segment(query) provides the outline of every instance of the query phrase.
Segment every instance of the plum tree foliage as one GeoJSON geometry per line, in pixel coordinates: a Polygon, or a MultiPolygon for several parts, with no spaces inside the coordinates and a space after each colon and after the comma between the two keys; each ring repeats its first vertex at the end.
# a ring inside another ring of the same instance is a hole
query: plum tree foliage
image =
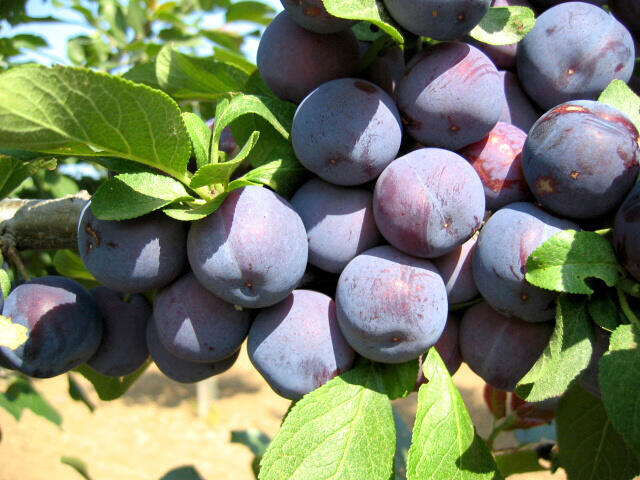
{"type": "MultiPolygon", "coordinates": [[[[32,17],[26,0],[0,1],[0,375],[7,381],[0,405],[18,420],[25,407],[59,425],[63,419],[36,390],[36,378],[67,374],[71,396],[94,408],[75,378],[85,376],[103,401],[119,399],[153,361],[174,382],[196,382],[233,368],[245,340],[252,363],[276,393],[293,401],[273,440],[256,431],[237,432],[230,440],[246,444],[256,456],[252,466],[257,479],[501,479],[516,473],[564,469],[569,479],[625,480],[640,476],[640,335],[637,245],[640,100],[633,91],[634,30],[640,23],[637,2],[611,2],[611,12],[596,2],[489,1],[283,0],[283,13],[259,0],[50,0],[52,17],[32,17]],[[451,377],[463,361],[487,383],[484,395],[494,428],[485,439],[479,436],[451,377]],[[65,59],[50,58],[46,36],[14,32],[17,26],[67,22],[80,17],[86,32],[69,38],[65,59]],[[499,433],[553,423],[551,436],[501,451],[493,445],[499,433]],[[417,393],[417,412],[412,432],[397,416],[390,401],[417,393]],[[254,63],[245,56],[246,39],[259,36],[266,26],[254,63]],[[206,19],[215,12],[227,23],[214,29],[206,19]],[[557,19],[582,16],[565,29],[557,19]]],[[[66,456],[61,461],[89,479],[85,464],[66,456]]],[[[180,469],[167,473],[189,479],[196,471],[180,469]]]]}

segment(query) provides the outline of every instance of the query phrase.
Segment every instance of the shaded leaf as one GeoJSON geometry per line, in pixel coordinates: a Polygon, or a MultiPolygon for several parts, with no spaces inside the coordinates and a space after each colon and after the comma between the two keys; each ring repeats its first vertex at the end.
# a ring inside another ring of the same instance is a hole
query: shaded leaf
{"type": "Polygon", "coordinates": [[[604,407],[613,426],[622,436],[630,447],[635,451],[636,455],[640,455],[640,349],[639,345],[640,333],[633,325],[621,325],[611,334],[609,349],[600,360],[598,378],[604,407]]]}
{"type": "Polygon", "coordinates": [[[570,480],[630,480],[640,473],[640,464],[632,451],[612,426],[601,401],[575,385],[560,400],[557,416],[557,434],[560,464],[565,469],[570,480]]]}
{"type": "Polygon", "coordinates": [[[17,420],[19,420],[25,408],[30,410],[35,414],[43,417],[58,426],[62,425],[62,418],[58,412],[34,389],[28,379],[23,377],[19,377],[10,384],[5,393],[0,393],[0,406],[6,410],[17,420]]]}
{"type": "Polygon", "coordinates": [[[87,394],[79,383],[75,379],[69,372],[67,375],[68,383],[68,391],[69,395],[73,400],[83,402],[92,413],[95,409],[95,406],[87,394]]]}
{"type": "Polygon", "coordinates": [[[94,388],[100,399],[104,401],[114,400],[122,396],[148,367],[151,361],[147,360],[138,370],[126,376],[117,378],[115,377],[109,377],[102,375],[84,363],[73,370],[80,374],[90,381],[94,388]]]}
{"type": "Polygon", "coordinates": [[[91,480],[91,477],[89,475],[88,470],[86,465],[83,461],[76,457],[63,456],[59,459],[61,463],[70,467],[73,469],[86,480],[91,480]]]}
{"type": "Polygon", "coordinates": [[[222,97],[228,97],[230,92],[240,92],[248,79],[247,73],[233,65],[221,62],[214,57],[205,58],[188,56],[167,45],[159,53],[156,60],[156,76],[161,87],[175,98],[194,100],[208,100],[215,101],[222,97]]]}
{"type": "Polygon", "coordinates": [[[587,300],[583,297],[574,297],[563,295],[559,297],[556,312],[556,321],[553,333],[549,343],[540,357],[529,372],[518,382],[515,391],[520,398],[533,402],[544,400],[562,395],[570,385],[588,365],[592,355],[593,329],[587,310],[587,300]]]}

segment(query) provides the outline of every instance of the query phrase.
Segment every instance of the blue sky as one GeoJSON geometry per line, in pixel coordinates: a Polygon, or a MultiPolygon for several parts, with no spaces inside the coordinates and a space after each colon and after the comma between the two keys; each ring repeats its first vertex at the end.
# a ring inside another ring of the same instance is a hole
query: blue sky
{"type": "MultiPolygon", "coordinates": [[[[28,0],[27,5],[27,13],[32,16],[41,17],[55,14],[59,18],[69,21],[69,24],[41,23],[28,25],[10,29],[6,27],[0,30],[0,36],[21,33],[36,33],[44,37],[52,47],[44,50],[42,54],[29,56],[39,63],[50,65],[54,63],[70,64],[66,58],[66,39],[84,33],[88,33],[93,30],[81,26],[84,22],[80,14],[75,12],[52,7],[50,1],[38,0],[28,0]]],[[[223,14],[210,14],[205,17],[204,27],[215,28],[220,27],[224,22],[223,14]]],[[[249,38],[245,44],[245,52],[250,60],[254,62],[258,44],[257,39],[249,38]]],[[[278,11],[283,10],[279,0],[262,0],[272,6],[278,11]]],[[[239,23],[235,29],[240,32],[246,31],[246,27],[239,23]]]]}

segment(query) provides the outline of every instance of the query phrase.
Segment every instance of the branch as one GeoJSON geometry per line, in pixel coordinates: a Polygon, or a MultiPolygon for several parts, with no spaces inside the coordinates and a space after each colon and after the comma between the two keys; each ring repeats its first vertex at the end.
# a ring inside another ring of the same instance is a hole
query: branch
{"type": "Polygon", "coordinates": [[[12,247],[18,250],[66,249],[77,249],[77,226],[81,211],[90,197],[86,190],[74,195],[56,199],[37,200],[23,199],[5,199],[0,202],[0,246],[4,249],[12,247]]]}

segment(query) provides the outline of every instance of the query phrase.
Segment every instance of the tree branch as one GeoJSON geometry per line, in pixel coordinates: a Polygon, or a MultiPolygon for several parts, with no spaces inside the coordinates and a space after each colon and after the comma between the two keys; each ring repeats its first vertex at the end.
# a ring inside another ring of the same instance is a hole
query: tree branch
{"type": "Polygon", "coordinates": [[[25,250],[60,249],[77,249],[77,226],[81,211],[91,196],[85,190],[75,195],[56,199],[37,200],[17,199],[5,199],[0,202],[0,247],[5,248],[13,247],[20,251],[25,250]]]}

